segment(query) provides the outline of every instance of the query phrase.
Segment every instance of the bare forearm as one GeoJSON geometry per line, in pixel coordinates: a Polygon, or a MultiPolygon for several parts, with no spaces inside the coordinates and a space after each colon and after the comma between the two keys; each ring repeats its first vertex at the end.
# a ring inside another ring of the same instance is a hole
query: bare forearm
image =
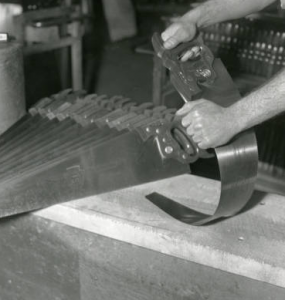
{"type": "Polygon", "coordinates": [[[261,87],[244,98],[230,107],[229,108],[230,114],[234,116],[234,119],[238,122],[237,126],[240,126],[239,130],[244,130],[254,126],[263,122],[285,111],[285,69],[281,71],[269,81],[261,87]]]}
{"type": "Polygon", "coordinates": [[[196,18],[196,23],[198,27],[204,27],[223,21],[235,19],[246,16],[249,14],[260,11],[267,6],[276,0],[210,0],[185,14],[182,18],[186,21],[188,20],[193,22],[196,18]]]}
{"type": "Polygon", "coordinates": [[[269,119],[285,111],[285,69],[281,71],[269,81],[257,90],[242,99],[231,106],[226,108],[213,103],[213,102],[203,99],[187,102],[176,114],[182,116],[182,124],[186,129],[188,133],[198,145],[202,149],[214,148],[218,146],[223,145],[229,141],[234,136],[240,132],[252,127],[269,119]]]}

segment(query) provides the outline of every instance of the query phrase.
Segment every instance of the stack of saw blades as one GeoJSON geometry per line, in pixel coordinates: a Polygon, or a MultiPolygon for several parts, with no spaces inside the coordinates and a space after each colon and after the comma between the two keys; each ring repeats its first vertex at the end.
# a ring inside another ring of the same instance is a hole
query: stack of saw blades
{"type": "MultiPolygon", "coordinates": [[[[88,95],[83,91],[66,90],[41,100],[21,119],[0,136],[0,158],[1,162],[0,185],[0,217],[31,211],[58,203],[98,194],[190,172],[189,165],[198,159],[212,157],[213,154],[199,148],[181,125],[181,120],[174,119],[175,111],[164,106],[155,106],[151,103],[136,104],[129,99],[121,96],[108,97],[104,95],[88,95]]],[[[155,193],[146,198],[170,215],[187,224],[202,225],[222,217],[235,215],[247,203],[253,190],[257,169],[257,154],[256,143],[253,133],[248,131],[224,146],[214,149],[221,177],[221,193],[219,203],[214,214],[207,215],[182,205],[155,193]]]]}
{"type": "Polygon", "coordinates": [[[82,91],[76,92],[66,90],[57,94],[39,101],[27,114],[0,137],[1,168],[0,179],[0,216],[5,216],[40,208],[57,203],[117,189],[141,183],[189,172],[189,167],[174,160],[165,160],[160,154],[152,138],[152,124],[155,124],[156,131],[159,126],[170,122],[173,118],[175,111],[162,106],[156,107],[151,103],[146,103],[139,105],[121,96],[108,97],[104,95],[99,96],[95,94],[89,95],[82,91]]]}

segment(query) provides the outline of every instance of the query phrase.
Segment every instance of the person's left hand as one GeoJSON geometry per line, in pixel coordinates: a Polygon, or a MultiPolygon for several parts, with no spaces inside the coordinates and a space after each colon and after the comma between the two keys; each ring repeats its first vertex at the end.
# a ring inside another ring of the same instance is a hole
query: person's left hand
{"type": "Polygon", "coordinates": [[[182,125],[186,128],[187,132],[193,139],[201,149],[213,148],[225,144],[236,134],[240,131],[238,124],[238,121],[228,108],[222,107],[214,103],[204,99],[198,100],[186,103],[181,109],[177,111],[176,115],[182,118],[182,125]]]}

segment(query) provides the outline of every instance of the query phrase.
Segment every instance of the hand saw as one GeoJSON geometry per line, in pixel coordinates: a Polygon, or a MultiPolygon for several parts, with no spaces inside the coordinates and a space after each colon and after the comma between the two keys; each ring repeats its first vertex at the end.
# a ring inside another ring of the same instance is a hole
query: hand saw
{"type": "Polygon", "coordinates": [[[114,190],[138,184],[189,172],[189,164],[181,164],[178,160],[172,159],[165,160],[161,155],[154,140],[157,133],[163,125],[168,123],[174,117],[174,111],[165,107],[156,107],[151,103],[146,103],[139,105],[123,97],[118,96],[112,97],[93,95],[87,95],[83,92],[64,91],[56,95],[43,99],[34,107],[30,109],[28,114],[0,136],[1,169],[0,178],[0,216],[4,217],[45,207],[54,204],[114,190]]]}
{"type": "MultiPolygon", "coordinates": [[[[209,153],[198,148],[177,123],[173,122],[174,111],[165,107],[154,107],[150,102],[139,105],[123,97],[117,96],[112,97],[93,95],[87,95],[83,91],[74,92],[67,90],[43,99],[28,111],[30,112],[3,134],[0,138],[0,161],[1,165],[0,182],[0,217],[21,213],[45,207],[54,204],[93,195],[189,172],[189,163],[193,162],[200,158],[208,157],[209,153]]],[[[228,166],[223,164],[225,170],[230,173],[237,164],[241,166],[246,164],[249,168],[249,172],[239,171],[237,176],[244,176],[242,180],[232,177],[222,176],[222,181],[230,186],[229,192],[234,194],[237,199],[233,203],[240,203],[240,195],[245,196],[241,199],[246,202],[254,186],[248,182],[254,179],[254,171],[252,165],[255,158],[247,154],[251,153],[244,134],[242,139],[238,139],[237,149],[241,150],[241,145],[245,146],[246,156],[241,155],[240,160],[228,161],[228,166]]],[[[222,211],[218,217],[233,214],[233,206],[222,211]]],[[[224,202],[223,198],[228,199],[228,195],[224,188],[220,204],[224,202]]],[[[201,90],[214,89],[210,83],[201,90]]],[[[214,86],[215,91],[214,95],[224,90],[214,86]]],[[[215,81],[219,78],[220,71],[215,69],[217,75],[215,81]]],[[[196,221],[199,213],[195,212],[196,221]]],[[[254,153],[255,143],[252,148],[254,153]]],[[[215,68],[215,60],[212,67],[215,68]]]]}
{"type": "MultiPolygon", "coordinates": [[[[257,175],[258,159],[257,143],[253,130],[248,130],[238,135],[226,145],[213,149],[218,162],[221,182],[221,192],[219,202],[214,213],[211,216],[194,210],[156,193],[146,196],[149,200],[170,215],[179,220],[188,224],[197,225],[202,225],[223,217],[228,217],[233,215],[240,211],[248,201],[253,191],[257,175]]],[[[156,53],[162,60],[163,65],[169,69],[172,83],[185,102],[191,101],[192,97],[198,95],[215,103],[225,107],[230,105],[241,98],[239,93],[226,69],[220,60],[214,58],[209,48],[205,45],[200,37],[190,42],[181,44],[173,50],[166,50],[163,46],[163,42],[159,34],[155,33],[152,39],[154,49],[156,53]],[[198,58],[184,62],[180,62],[181,55],[187,50],[194,46],[200,46],[200,54],[198,58]]],[[[181,125],[176,123],[171,125],[167,132],[173,132],[175,129],[179,131],[181,136],[188,141],[194,151],[196,157],[206,158],[205,151],[200,149],[181,125]]],[[[163,143],[162,139],[158,139],[160,147],[163,143]]]]}

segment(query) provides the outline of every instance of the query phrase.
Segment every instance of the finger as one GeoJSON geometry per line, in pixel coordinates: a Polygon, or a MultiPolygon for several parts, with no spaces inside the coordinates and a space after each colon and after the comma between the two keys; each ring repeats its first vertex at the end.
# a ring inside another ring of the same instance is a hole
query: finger
{"type": "Polygon", "coordinates": [[[193,125],[193,129],[197,130],[201,130],[202,125],[201,127],[199,112],[195,110],[192,110],[182,118],[181,123],[185,128],[191,124],[193,125]]]}
{"type": "Polygon", "coordinates": [[[195,123],[193,126],[193,128],[196,132],[201,131],[203,127],[201,123],[195,123]]]}
{"type": "Polygon", "coordinates": [[[194,57],[194,52],[191,50],[193,49],[189,50],[185,53],[182,55],[181,60],[183,62],[184,62],[194,57]]]}
{"type": "Polygon", "coordinates": [[[168,39],[173,36],[180,26],[181,26],[179,22],[176,22],[174,23],[169,26],[161,33],[161,37],[164,42],[168,39]]]}
{"type": "Polygon", "coordinates": [[[206,139],[202,139],[201,141],[196,144],[200,147],[199,148],[203,149],[207,150],[205,149],[213,148],[213,145],[206,139]]]}
{"type": "Polygon", "coordinates": [[[201,99],[193,101],[190,101],[184,104],[183,107],[178,110],[177,110],[176,114],[179,115],[183,115],[189,112],[197,105],[199,105],[208,101],[209,100],[206,100],[202,98],[201,99]]]}
{"type": "Polygon", "coordinates": [[[184,127],[188,127],[187,128],[186,130],[189,135],[192,135],[203,136],[203,134],[202,127],[200,123],[196,123],[196,120],[192,120],[194,119],[190,120],[190,124],[184,127]]]}
{"type": "Polygon", "coordinates": [[[187,127],[186,131],[188,135],[193,137],[195,133],[193,128],[194,127],[190,125],[190,126],[187,127]]]}
{"type": "Polygon", "coordinates": [[[200,55],[200,52],[201,50],[199,46],[196,46],[192,48],[182,55],[181,60],[183,62],[184,62],[192,58],[195,58],[200,55]]]}
{"type": "Polygon", "coordinates": [[[164,42],[165,42],[172,37],[181,26],[182,25],[178,22],[171,24],[163,33],[162,31],[161,37],[164,42]]]}
{"type": "Polygon", "coordinates": [[[192,114],[192,118],[196,118],[196,121],[199,117],[200,119],[200,113],[198,107],[197,106],[199,105],[196,105],[196,106],[192,108],[190,113],[192,114]]]}
{"type": "Polygon", "coordinates": [[[192,137],[193,141],[198,144],[202,142],[202,137],[200,135],[194,134],[192,137]]]}
{"type": "Polygon", "coordinates": [[[194,53],[194,57],[196,57],[200,55],[201,51],[201,47],[200,46],[196,46],[192,48],[192,50],[194,53]]]}
{"type": "Polygon", "coordinates": [[[196,105],[198,101],[190,101],[183,105],[184,106],[175,113],[178,115],[183,115],[187,113],[196,105]]]}
{"type": "Polygon", "coordinates": [[[201,149],[205,149],[214,148],[216,146],[209,138],[205,137],[198,143],[198,145],[201,149]]]}
{"type": "Polygon", "coordinates": [[[185,28],[184,29],[183,25],[180,25],[177,30],[176,30],[172,36],[164,42],[164,47],[167,49],[171,49],[175,47],[179,44],[186,41],[190,40],[190,38],[189,34],[185,28]]]}
{"type": "Polygon", "coordinates": [[[187,114],[186,116],[182,118],[181,123],[183,127],[187,127],[192,123],[193,117],[191,114],[187,114]]]}

